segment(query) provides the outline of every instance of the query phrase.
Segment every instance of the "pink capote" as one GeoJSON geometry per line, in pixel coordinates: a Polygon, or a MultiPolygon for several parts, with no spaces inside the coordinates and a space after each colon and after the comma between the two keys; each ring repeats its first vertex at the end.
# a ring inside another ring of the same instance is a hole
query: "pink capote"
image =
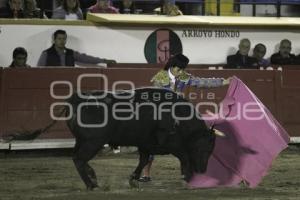
{"type": "Polygon", "coordinates": [[[241,80],[234,76],[228,88],[226,96],[220,105],[220,112],[213,117],[210,115],[203,116],[206,122],[210,127],[213,123],[217,129],[227,134],[225,138],[217,138],[214,151],[209,161],[206,174],[195,174],[192,179],[188,184],[189,187],[194,188],[219,187],[231,187],[238,186],[242,180],[246,181],[250,188],[256,187],[267,173],[271,166],[272,162],[280,152],[286,148],[289,141],[289,137],[287,133],[284,129],[265,106],[261,102],[241,80]],[[242,107],[250,103],[252,104],[247,109],[255,109],[257,112],[248,113],[244,116],[234,119],[229,119],[246,110],[242,107]],[[259,117],[259,119],[253,120],[246,117],[259,117]],[[205,117],[211,118],[206,120],[205,117]]]}

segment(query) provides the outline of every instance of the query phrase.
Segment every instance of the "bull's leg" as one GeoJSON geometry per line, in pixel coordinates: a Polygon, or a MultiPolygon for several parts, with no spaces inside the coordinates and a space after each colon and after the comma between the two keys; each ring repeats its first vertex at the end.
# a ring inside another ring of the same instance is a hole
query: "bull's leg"
{"type": "Polygon", "coordinates": [[[184,175],[184,179],[185,181],[189,181],[192,177],[193,173],[193,171],[191,167],[191,165],[189,161],[189,157],[187,153],[183,152],[177,152],[172,154],[177,157],[179,159],[181,167],[181,174],[184,175]]]}
{"type": "Polygon", "coordinates": [[[88,164],[87,163],[86,170],[88,175],[91,180],[93,185],[96,187],[98,187],[98,184],[96,174],[93,168],[88,164]]]}
{"type": "Polygon", "coordinates": [[[88,161],[92,159],[102,147],[103,146],[99,144],[94,142],[95,143],[90,142],[92,143],[86,143],[78,145],[75,145],[75,150],[73,158],[74,163],[79,174],[81,178],[84,182],[88,190],[92,190],[96,187],[98,187],[96,177],[96,175],[93,169],[88,165],[88,161]]]}
{"type": "Polygon", "coordinates": [[[149,161],[150,154],[148,153],[143,152],[139,151],[139,161],[138,165],[134,171],[131,175],[129,180],[129,184],[133,187],[137,187],[138,185],[138,181],[136,181],[140,178],[142,171],[149,161]]]}
{"type": "Polygon", "coordinates": [[[86,168],[87,166],[87,162],[83,160],[81,160],[78,158],[73,158],[74,163],[79,174],[81,178],[85,184],[88,190],[94,190],[92,189],[98,186],[96,184],[95,186],[88,175],[86,168]]]}

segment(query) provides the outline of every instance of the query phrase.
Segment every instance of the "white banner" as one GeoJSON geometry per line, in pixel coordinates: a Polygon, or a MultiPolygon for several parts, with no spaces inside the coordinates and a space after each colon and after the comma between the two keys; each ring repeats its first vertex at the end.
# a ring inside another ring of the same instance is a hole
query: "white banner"
{"type": "MultiPolygon", "coordinates": [[[[50,47],[52,43],[52,33],[58,29],[62,29],[67,31],[68,37],[67,47],[80,52],[103,58],[114,59],[120,63],[147,63],[144,52],[146,40],[152,33],[158,29],[168,27],[113,27],[95,26],[37,25],[0,25],[0,66],[6,67],[11,63],[13,49],[17,47],[23,47],[27,49],[28,53],[28,64],[35,67],[42,51],[50,47]]],[[[285,39],[291,40],[293,47],[292,52],[298,55],[300,52],[300,30],[274,29],[259,29],[215,28],[167,28],[175,32],[182,44],[183,53],[189,57],[192,64],[218,64],[225,63],[227,55],[236,53],[240,39],[245,38],[249,38],[252,44],[251,48],[250,55],[255,44],[262,43],[267,46],[267,58],[277,51],[280,40],[285,39]]]]}

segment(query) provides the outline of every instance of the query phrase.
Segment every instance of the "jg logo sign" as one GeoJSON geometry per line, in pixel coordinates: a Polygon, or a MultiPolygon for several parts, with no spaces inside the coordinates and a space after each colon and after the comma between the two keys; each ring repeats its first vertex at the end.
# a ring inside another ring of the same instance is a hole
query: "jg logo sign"
{"type": "Polygon", "coordinates": [[[145,57],[148,63],[166,63],[170,56],[180,53],[182,53],[182,45],[181,41],[179,37],[176,33],[169,29],[158,29],[150,35],[147,39],[145,44],[144,51],[145,57]]]}

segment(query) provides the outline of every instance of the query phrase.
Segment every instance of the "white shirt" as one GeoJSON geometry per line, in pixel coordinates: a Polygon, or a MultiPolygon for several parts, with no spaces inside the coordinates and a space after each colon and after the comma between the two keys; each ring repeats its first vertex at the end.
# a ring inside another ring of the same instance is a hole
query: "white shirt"
{"type": "Polygon", "coordinates": [[[65,14],[65,19],[68,20],[78,20],[78,16],[75,14],[71,13],[66,15],[65,14]]]}
{"type": "Polygon", "coordinates": [[[170,85],[172,90],[174,91],[178,90],[175,88],[176,78],[172,73],[170,69],[168,71],[169,78],[171,79],[170,85]]]}
{"type": "Polygon", "coordinates": [[[169,78],[171,79],[171,83],[175,85],[176,79],[176,78],[172,73],[170,68],[168,71],[169,78]]]}

